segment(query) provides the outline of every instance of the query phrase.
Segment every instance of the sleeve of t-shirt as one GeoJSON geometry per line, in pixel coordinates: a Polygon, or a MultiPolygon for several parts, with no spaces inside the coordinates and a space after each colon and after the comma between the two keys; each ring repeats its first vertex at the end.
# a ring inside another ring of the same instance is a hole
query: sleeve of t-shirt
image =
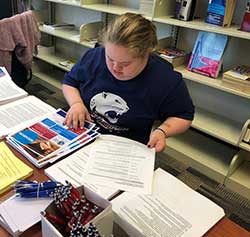
{"type": "Polygon", "coordinates": [[[168,95],[167,94],[160,106],[160,112],[159,117],[162,122],[166,120],[169,117],[176,117],[188,120],[193,120],[194,116],[194,106],[185,83],[183,79],[182,78],[181,74],[178,74],[178,79],[176,83],[168,95]]]}
{"type": "Polygon", "coordinates": [[[88,50],[81,58],[72,68],[71,71],[70,71],[66,73],[62,82],[62,84],[66,84],[73,87],[78,88],[79,88],[80,83],[81,83],[87,80],[87,75],[89,74],[89,70],[93,56],[91,50],[88,50]]]}

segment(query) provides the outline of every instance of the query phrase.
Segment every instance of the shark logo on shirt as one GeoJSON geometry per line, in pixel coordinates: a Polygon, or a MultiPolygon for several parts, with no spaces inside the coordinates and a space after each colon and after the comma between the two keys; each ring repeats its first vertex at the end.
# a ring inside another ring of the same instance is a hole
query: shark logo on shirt
{"type": "Polygon", "coordinates": [[[92,112],[96,112],[101,115],[105,118],[111,123],[114,124],[118,122],[119,117],[125,113],[129,110],[129,108],[127,104],[121,97],[111,93],[107,92],[104,92],[97,94],[91,99],[90,104],[90,108],[92,112]]]}

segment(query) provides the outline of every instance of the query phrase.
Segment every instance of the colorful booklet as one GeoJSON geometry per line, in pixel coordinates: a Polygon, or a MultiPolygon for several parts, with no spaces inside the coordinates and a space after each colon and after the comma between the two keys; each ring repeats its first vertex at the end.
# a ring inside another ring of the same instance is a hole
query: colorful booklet
{"type": "Polygon", "coordinates": [[[228,40],[228,37],[224,35],[208,32],[199,32],[197,39],[190,58],[188,65],[188,70],[202,74],[209,77],[216,78],[218,75],[222,61],[222,57],[228,40]]]}
{"type": "Polygon", "coordinates": [[[38,122],[35,123],[30,126],[23,129],[18,132],[7,137],[7,141],[33,163],[38,167],[42,167],[49,162],[53,162],[59,158],[80,147],[84,145],[92,140],[99,135],[96,129],[94,131],[95,124],[87,121],[86,120],[84,124],[84,128],[74,130],[64,125],[65,115],[66,117],[66,112],[60,109],[57,110],[57,111],[49,115],[38,122]]]}

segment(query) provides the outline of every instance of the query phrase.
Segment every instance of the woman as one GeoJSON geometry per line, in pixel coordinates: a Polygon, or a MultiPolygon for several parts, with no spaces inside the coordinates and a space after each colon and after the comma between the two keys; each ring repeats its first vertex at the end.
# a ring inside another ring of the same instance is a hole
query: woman
{"type": "Polygon", "coordinates": [[[70,107],[65,120],[66,125],[76,128],[78,126],[82,127],[85,120],[94,120],[100,128],[100,133],[109,133],[130,138],[146,144],[150,147],[155,147],[157,153],[161,151],[166,147],[166,138],[183,132],[189,128],[194,114],[194,108],[190,97],[184,82],[180,73],[173,71],[172,65],[151,52],[157,44],[156,27],[148,20],[137,14],[127,13],[120,16],[108,26],[103,35],[103,47],[88,50],[67,75],[66,73],[63,83],[63,93],[70,107]],[[154,120],[162,120],[161,125],[153,131],[151,131],[154,120]]]}

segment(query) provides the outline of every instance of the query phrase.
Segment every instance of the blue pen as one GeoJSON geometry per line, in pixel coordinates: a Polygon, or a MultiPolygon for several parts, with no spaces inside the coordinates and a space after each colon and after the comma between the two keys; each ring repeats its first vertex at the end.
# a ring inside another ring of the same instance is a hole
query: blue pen
{"type": "Polygon", "coordinates": [[[44,182],[42,183],[38,183],[28,184],[28,183],[20,185],[16,185],[15,187],[16,191],[22,190],[23,191],[34,191],[38,189],[40,190],[44,190],[52,188],[56,188],[62,185],[61,183],[55,182],[44,182]]]}
{"type": "Polygon", "coordinates": [[[52,197],[54,192],[54,189],[49,189],[47,190],[41,190],[37,192],[23,192],[17,193],[18,198],[19,197],[26,198],[31,198],[46,197],[52,197]]]}

